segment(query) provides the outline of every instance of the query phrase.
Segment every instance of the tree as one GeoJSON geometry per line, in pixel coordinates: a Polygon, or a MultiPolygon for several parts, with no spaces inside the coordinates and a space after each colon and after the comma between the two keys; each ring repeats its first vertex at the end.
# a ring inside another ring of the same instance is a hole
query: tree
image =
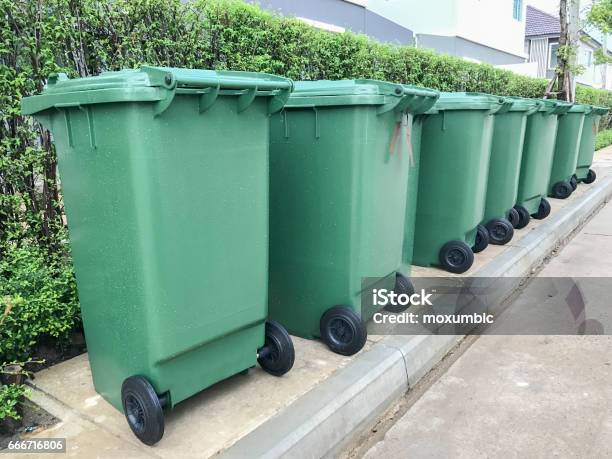
{"type": "Polygon", "coordinates": [[[601,66],[602,82],[604,88],[606,87],[607,79],[607,68],[608,64],[612,63],[612,59],[608,54],[607,38],[608,34],[612,33],[612,0],[598,0],[593,2],[590,10],[587,16],[587,22],[602,32],[603,36],[601,49],[597,49],[594,54],[595,60],[595,64],[601,66]]]}
{"type": "Polygon", "coordinates": [[[557,99],[572,102],[575,100],[575,75],[582,72],[583,68],[576,64],[576,53],[580,30],[579,25],[579,18],[580,0],[560,0],[559,5],[560,31],[559,46],[557,53],[557,67],[554,76],[549,83],[546,89],[545,97],[556,95],[557,99]],[[556,92],[553,92],[554,85],[558,82],[558,88],[556,92]]]}

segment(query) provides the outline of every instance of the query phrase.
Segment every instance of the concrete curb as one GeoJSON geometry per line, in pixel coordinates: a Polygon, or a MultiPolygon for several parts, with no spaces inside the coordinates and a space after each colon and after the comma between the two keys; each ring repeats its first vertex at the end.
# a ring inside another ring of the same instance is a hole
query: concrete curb
{"type": "MultiPolygon", "coordinates": [[[[369,351],[361,354],[346,367],[306,394],[284,411],[272,418],[220,454],[224,458],[263,457],[268,458],[286,457],[305,458],[330,457],[344,445],[366,428],[396,400],[433,368],[464,336],[432,335],[404,336],[396,335],[384,338],[369,351]]],[[[500,302],[509,297],[520,284],[520,279],[527,277],[588,221],[593,214],[612,197],[612,176],[606,176],[592,186],[580,199],[565,206],[486,266],[474,273],[472,277],[517,277],[516,285],[506,283],[507,290],[499,295],[500,302]]]]}

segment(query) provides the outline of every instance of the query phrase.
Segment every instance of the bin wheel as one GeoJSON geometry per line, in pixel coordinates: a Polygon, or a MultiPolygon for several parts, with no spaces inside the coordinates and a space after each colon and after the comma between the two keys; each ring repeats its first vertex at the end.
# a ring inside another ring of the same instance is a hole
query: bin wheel
{"type": "Polygon", "coordinates": [[[486,249],[489,243],[489,235],[487,229],[481,225],[477,225],[477,232],[474,246],[472,248],[473,253],[477,253],[481,252],[486,249]]]}
{"type": "Polygon", "coordinates": [[[593,183],[596,179],[596,174],[594,170],[590,169],[589,170],[585,179],[581,180],[583,181],[583,183],[589,184],[593,183]]]}
{"type": "Polygon", "coordinates": [[[320,333],[322,339],[332,351],[339,354],[348,356],[353,355],[360,351],[366,343],[367,335],[367,331],[365,325],[360,317],[352,308],[344,306],[334,306],[326,311],[321,317],[320,322],[320,333]]]}
{"type": "Polygon", "coordinates": [[[551,207],[549,201],[543,198],[542,198],[540,203],[538,209],[537,213],[533,214],[533,218],[540,220],[545,218],[549,215],[551,211],[551,207]]]}
{"type": "Polygon", "coordinates": [[[439,255],[440,262],[443,268],[448,271],[454,273],[462,273],[467,271],[472,266],[474,259],[473,251],[470,248],[464,241],[448,241],[441,249],[439,255]]]}
{"type": "MultiPolygon", "coordinates": [[[[396,276],[394,289],[394,293],[398,295],[404,294],[409,296],[415,293],[414,287],[412,283],[409,278],[405,276],[400,273],[396,273],[396,276]]],[[[385,310],[392,313],[397,313],[405,311],[409,306],[409,304],[405,305],[399,305],[401,304],[393,305],[390,304],[384,307],[385,310]]]]}
{"type": "Polygon", "coordinates": [[[258,362],[265,371],[275,376],[281,376],[288,372],[293,366],[295,358],[295,350],[290,336],[284,327],[276,321],[267,321],[265,325],[265,339],[264,346],[258,350],[258,362]]]}
{"type": "Polygon", "coordinates": [[[516,225],[516,229],[521,229],[527,226],[530,220],[530,215],[527,209],[521,205],[517,205],[513,208],[518,212],[519,216],[519,222],[517,226],[516,225]]]}
{"type": "Polygon", "coordinates": [[[573,191],[575,191],[577,188],[578,180],[576,174],[575,174],[570,178],[569,182],[571,186],[573,191]]]}
{"type": "Polygon", "coordinates": [[[137,438],[145,444],[150,446],[155,444],[163,437],[164,431],[164,416],[161,400],[150,383],[144,376],[131,376],[124,380],[121,390],[121,397],[124,413],[130,428],[137,438]]]}
{"type": "Polygon", "coordinates": [[[512,238],[514,233],[514,229],[511,223],[507,220],[503,218],[497,218],[488,222],[486,226],[487,230],[489,234],[489,241],[493,244],[499,245],[503,245],[509,242],[512,238]]]}
{"type": "Polygon", "coordinates": [[[554,184],[552,188],[552,197],[559,199],[565,199],[571,195],[572,191],[572,187],[569,182],[565,181],[561,181],[554,184]]]}
{"type": "Polygon", "coordinates": [[[507,220],[512,224],[513,228],[517,228],[518,224],[519,224],[520,218],[519,214],[516,209],[512,208],[507,212],[507,220]]]}

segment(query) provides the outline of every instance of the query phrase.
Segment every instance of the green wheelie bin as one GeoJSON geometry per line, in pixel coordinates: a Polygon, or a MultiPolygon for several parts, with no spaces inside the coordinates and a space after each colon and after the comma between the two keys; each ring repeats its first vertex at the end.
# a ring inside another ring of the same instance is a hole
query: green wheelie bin
{"type": "Polygon", "coordinates": [[[518,213],[513,207],[516,202],[523,145],[528,116],[535,112],[539,106],[538,101],[527,99],[512,99],[512,105],[509,110],[496,114],[495,118],[491,151],[484,216],[482,224],[487,229],[489,242],[500,245],[509,242],[513,236],[513,229],[518,223],[518,213]]]}
{"type": "MultiPolygon", "coordinates": [[[[431,92],[431,96],[423,97],[423,103],[419,106],[415,106],[412,110],[412,115],[411,138],[413,163],[409,166],[408,184],[407,189],[403,248],[402,253],[403,259],[402,274],[410,275],[411,267],[413,261],[414,237],[418,190],[419,170],[422,129],[424,117],[418,116],[430,110],[438,99],[440,94],[436,91],[431,89],[426,89],[431,92]]],[[[422,91],[424,88],[407,85],[403,85],[409,91],[416,89],[422,91]]],[[[393,312],[391,307],[386,308],[393,312]]]]}
{"type": "Polygon", "coordinates": [[[520,177],[516,204],[514,208],[518,212],[519,218],[516,228],[520,229],[525,227],[529,222],[531,216],[537,219],[546,218],[550,213],[550,204],[545,197],[548,191],[550,174],[555,147],[558,124],[558,116],[567,112],[573,106],[569,103],[547,99],[536,99],[540,105],[537,111],[528,117],[523,148],[520,177]]]}
{"type": "Polygon", "coordinates": [[[411,145],[411,114],[437,96],[437,92],[373,80],[295,82],[295,89],[283,110],[271,118],[270,177],[270,260],[269,305],[270,317],[284,324],[292,334],[310,339],[319,337],[336,353],[350,355],[359,351],[366,342],[366,322],[375,311],[361,302],[361,292],[371,288],[382,288],[405,294],[412,293],[410,281],[400,274],[408,174],[414,160],[411,145]]]}
{"type": "Polygon", "coordinates": [[[574,177],[585,118],[585,114],[590,112],[592,107],[588,105],[578,104],[574,104],[569,111],[558,117],[558,127],[555,148],[549,181],[548,196],[560,199],[565,199],[570,196],[577,186],[577,179],[574,177]]]}
{"type": "Polygon", "coordinates": [[[258,73],[143,67],[70,80],[64,74],[51,75],[42,94],[23,99],[22,112],[33,115],[53,133],[57,151],[87,345],[95,389],[110,403],[125,414],[130,428],[142,442],[152,445],[162,438],[165,410],[211,385],[257,364],[276,376],[290,370],[294,357],[292,341],[284,328],[274,322],[267,323],[269,115],[280,110],[293,87],[292,80],[258,73]]]}
{"type": "MultiPolygon", "coordinates": [[[[512,104],[502,97],[477,93],[442,93],[432,109],[423,115],[420,160],[413,263],[422,266],[440,266],[450,272],[463,273],[471,267],[474,259],[472,246],[476,247],[480,223],[483,219],[494,118],[496,112],[509,109],[512,104]]],[[[486,231],[479,236],[486,238],[486,231]]]]}
{"type": "Polygon", "coordinates": [[[595,140],[598,130],[601,117],[608,113],[608,109],[604,107],[599,107],[593,106],[591,111],[585,114],[585,119],[579,149],[575,174],[577,181],[589,184],[595,181],[596,177],[595,171],[591,169],[595,148],[595,140]]]}

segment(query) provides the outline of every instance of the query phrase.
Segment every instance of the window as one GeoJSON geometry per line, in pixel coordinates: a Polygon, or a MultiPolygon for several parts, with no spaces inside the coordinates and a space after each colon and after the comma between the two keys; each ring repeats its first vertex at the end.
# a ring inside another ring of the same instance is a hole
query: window
{"type": "Polygon", "coordinates": [[[558,42],[556,43],[549,43],[548,64],[548,69],[555,69],[557,66],[557,52],[559,48],[559,44],[558,42]]]}
{"type": "Polygon", "coordinates": [[[513,18],[516,20],[521,21],[522,19],[523,0],[513,0],[513,18]]]}
{"type": "Polygon", "coordinates": [[[592,64],[592,54],[593,54],[591,50],[584,50],[584,64],[586,67],[590,67],[592,64]]]}

